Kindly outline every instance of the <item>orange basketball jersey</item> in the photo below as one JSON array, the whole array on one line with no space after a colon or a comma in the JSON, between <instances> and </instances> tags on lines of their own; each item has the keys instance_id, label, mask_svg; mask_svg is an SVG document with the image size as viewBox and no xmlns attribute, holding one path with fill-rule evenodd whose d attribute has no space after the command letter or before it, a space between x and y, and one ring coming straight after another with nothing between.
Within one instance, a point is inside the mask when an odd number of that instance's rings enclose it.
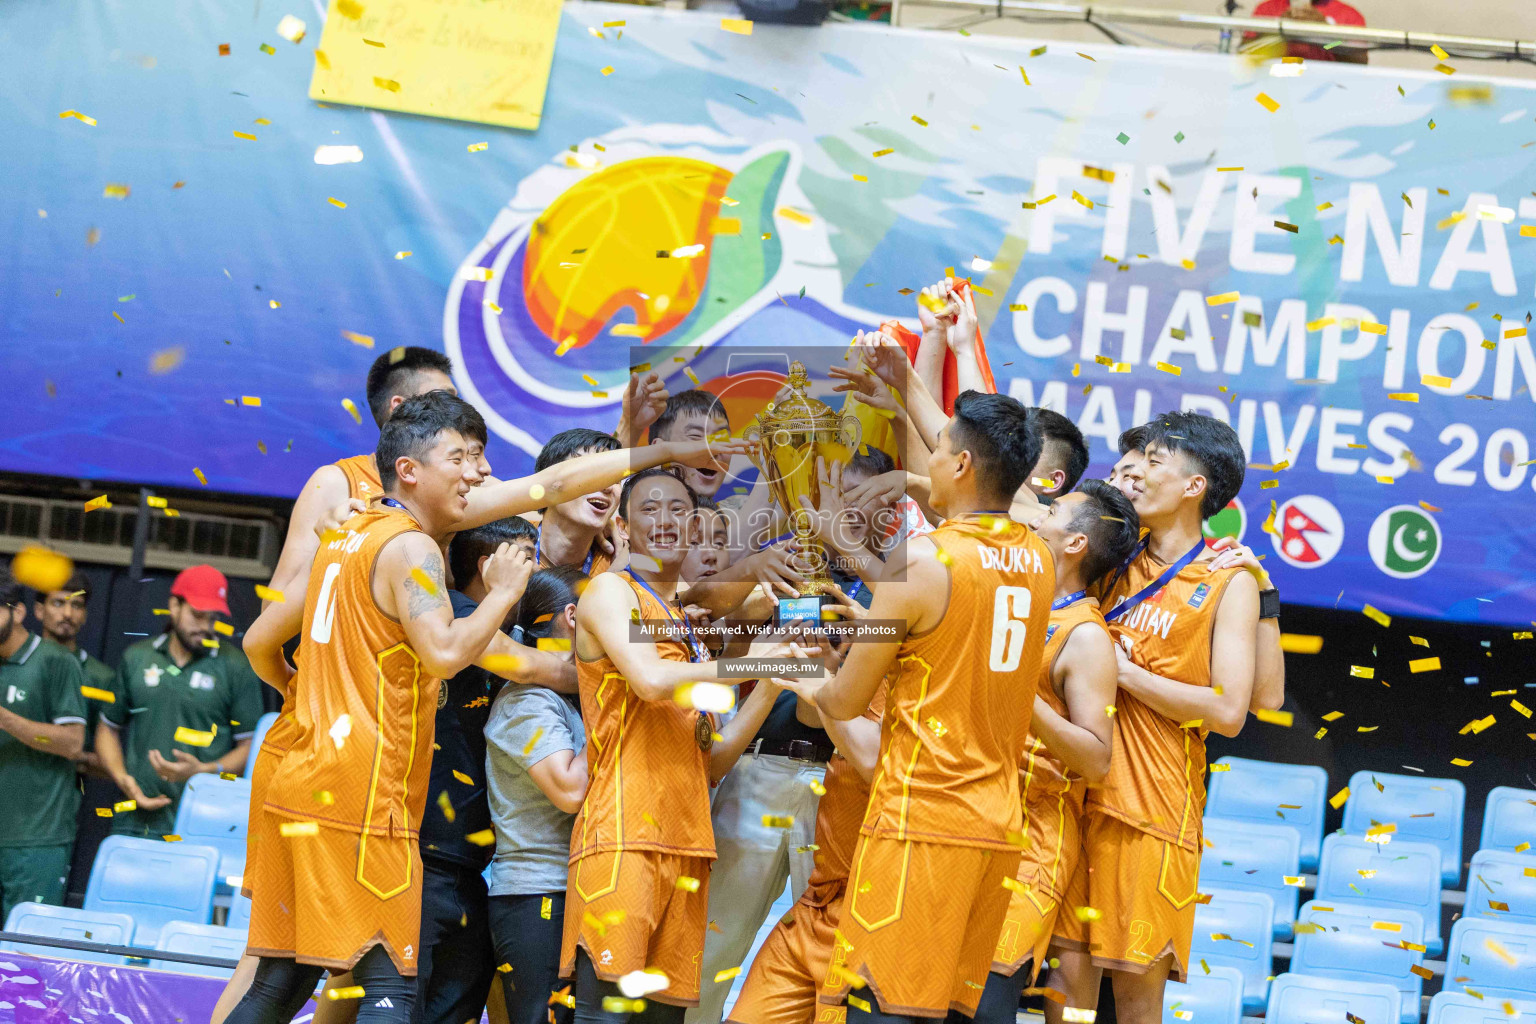
<instances>
[{"instance_id":1,"label":"orange basketball jersey","mask_svg":"<svg viewBox=\"0 0 1536 1024\"><path fill-rule=\"evenodd\" d=\"M586 730L590 780L587 794L573 827L570 862L592 854L616 850L646 850L681 856L715 857L709 798L709 755L698 744L701 713L667 700L654 702L641 699L631 689L610 658L587 662L577 659L582 715ZM641 621L676 621L681 617L625 574L619 574L636 593ZM667 661L689 661L688 642L665 639L656 641L657 654Z\"/></svg>"},{"instance_id":2,"label":"orange basketball jersey","mask_svg":"<svg viewBox=\"0 0 1536 1024\"><path fill-rule=\"evenodd\" d=\"M370 453L346 458L334 463L346 476L349 487L349 497L370 504L382 497L383 491L374 454Z\"/></svg>"},{"instance_id":3,"label":"orange basketball jersey","mask_svg":"<svg viewBox=\"0 0 1536 1024\"><path fill-rule=\"evenodd\" d=\"M1079 840L1074 838L1067 849L1067 835L1077 836L1077 828L1063 820L1080 821L1085 808L1086 784L1080 777L1072 777L1064 764L1031 732L1019 771L1026 841L1017 880L1043 890L1057 902L1063 897L1075 860ZM1051 610L1038 683L1038 696L1063 718L1070 717L1065 700L1057 692L1052 678L1055 664L1073 630L1087 623L1106 628L1102 613L1092 598L1085 598L1058 610Z\"/></svg>"},{"instance_id":4,"label":"orange basketball jersey","mask_svg":"<svg viewBox=\"0 0 1536 1024\"><path fill-rule=\"evenodd\" d=\"M1054 586L1054 568L1048 548L1028 528L998 515L950 519L928 536L939 549L949 575L949 602L940 624L920 636L909 635L898 647L882 728L881 753L862 832L881 837L1016 851L1006 837L1021 830L1018 769L1025 750Z\"/></svg>"},{"instance_id":5,"label":"orange basketball jersey","mask_svg":"<svg viewBox=\"0 0 1536 1024\"><path fill-rule=\"evenodd\" d=\"M295 740L270 783L266 808L276 814L366 835L415 836L425 808L439 680L425 674L399 623L377 608L370 586L376 559L387 543L420 527L404 512L382 508L355 515L316 554L308 589L294 687Z\"/></svg>"},{"instance_id":6,"label":"orange basketball jersey","mask_svg":"<svg viewBox=\"0 0 1536 1024\"><path fill-rule=\"evenodd\" d=\"M349 489L349 498L363 501L367 505L382 495L382 488L377 471L375 459L371 453L340 460L333 464L346 476ZM291 688L289 692L284 694L278 717L266 733L263 746L274 754L279 754L287 750L292 743L297 731L292 719L293 698ZM254 750L253 757L260 752Z\"/></svg>"},{"instance_id":7,"label":"orange basketball jersey","mask_svg":"<svg viewBox=\"0 0 1536 1024\"><path fill-rule=\"evenodd\" d=\"M1109 774L1089 796L1089 806L1155 836L1193 850L1199 850L1200 824L1205 801L1205 727L1168 719L1121 689L1117 694L1117 737ZM1113 636L1132 641L1131 659L1152 673L1192 685L1209 686L1214 620L1226 586L1241 568L1211 571L1203 558L1188 565L1165 586L1109 624ZM1143 550L1100 602L1106 610L1155 582L1168 567Z\"/></svg>"}]
</instances>

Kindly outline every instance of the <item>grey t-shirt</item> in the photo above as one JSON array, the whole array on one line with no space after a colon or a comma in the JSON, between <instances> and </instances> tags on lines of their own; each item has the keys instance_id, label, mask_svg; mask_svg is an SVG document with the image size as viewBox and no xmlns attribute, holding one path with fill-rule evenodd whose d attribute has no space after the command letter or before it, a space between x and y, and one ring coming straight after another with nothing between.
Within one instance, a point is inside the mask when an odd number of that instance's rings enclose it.
<instances>
[{"instance_id":1,"label":"grey t-shirt","mask_svg":"<svg viewBox=\"0 0 1536 1024\"><path fill-rule=\"evenodd\" d=\"M494 701L486 728L488 796L497 849L490 868L489 895L524 895L566 890L571 833L575 816L556 809L532 778L528 769L560 750L581 751L586 739L578 708L563 696L542 687L508 683Z\"/></svg>"}]
</instances>

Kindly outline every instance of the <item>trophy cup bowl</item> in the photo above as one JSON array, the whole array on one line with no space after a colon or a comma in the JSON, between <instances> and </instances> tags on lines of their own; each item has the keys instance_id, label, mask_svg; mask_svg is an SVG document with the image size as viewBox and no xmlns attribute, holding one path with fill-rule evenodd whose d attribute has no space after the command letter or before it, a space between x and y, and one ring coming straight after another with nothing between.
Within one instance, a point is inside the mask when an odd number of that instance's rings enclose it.
<instances>
[{"instance_id":1,"label":"trophy cup bowl","mask_svg":"<svg viewBox=\"0 0 1536 1024\"><path fill-rule=\"evenodd\" d=\"M816 468L818 456L828 469L848 463L860 442L860 425L853 415L842 415L806 393L810 382L804 365L798 360L791 363L786 384L791 393L783 402L771 402L741 434L754 447L751 456L774 500L788 518L799 549L799 560L807 568L798 590L803 597L823 594L832 583L826 551L815 535L811 514L805 510L799 499L806 498L814 508L822 498Z\"/></svg>"}]
</instances>

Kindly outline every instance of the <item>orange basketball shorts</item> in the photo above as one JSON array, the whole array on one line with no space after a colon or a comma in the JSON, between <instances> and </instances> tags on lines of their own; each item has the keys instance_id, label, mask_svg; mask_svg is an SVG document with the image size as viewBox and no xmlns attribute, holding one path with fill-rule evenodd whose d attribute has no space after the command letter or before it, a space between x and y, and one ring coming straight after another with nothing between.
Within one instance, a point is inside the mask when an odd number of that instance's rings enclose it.
<instances>
[{"instance_id":1,"label":"orange basketball shorts","mask_svg":"<svg viewBox=\"0 0 1536 1024\"><path fill-rule=\"evenodd\" d=\"M847 1009L840 1005L818 1004L818 989L828 982L827 993L835 992L838 986L827 978L827 969L832 957L844 897L841 892L828 901L809 890L769 934L752 963L739 996L726 1019L731 1024L844 1024Z\"/></svg>"},{"instance_id":2,"label":"orange basketball shorts","mask_svg":"<svg viewBox=\"0 0 1536 1024\"><path fill-rule=\"evenodd\" d=\"M1080 800L1075 805L1062 794L1031 803L1027 809L1026 845L1021 855L1016 879L1025 891L1013 891L993 960L992 971L1009 978L1032 959L1037 974L1063 913L1072 913L1064 905L1065 891L1081 857Z\"/></svg>"},{"instance_id":3,"label":"orange basketball shorts","mask_svg":"<svg viewBox=\"0 0 1536 1024\"><path fill-rule=\"evenodd\" d=\"M1200 853L1161 839L1107 814L1089 813L1085 854L1088 865L1088 904L1098 913L1088 927L1093 963L1106 969L1140 973L1165 956L1174 958L1169 975L1183 982L1187 976L1197 902Z\"/></svg>"},{"instance_id":4,"label":"orange basketball shorts","mask_svg":"<svg viewBox=\"0 0 1536 1024\"><path fill-rule=\"evenodd\" d=\"M1008 908L1010 894L1002 881L1017 874L1019 852L909 841L865 835L860 837L840 925L846 946L834 952L834 965L840 953L843 969L822 988L821 1001L840 1004L846 997L876 1001L886 1014L943 1017L952 1009L974 1017ZM862 977L868 989L849 993L850 976Z\"/></svg>"},{"instance_id":5,"label":"orange basketball shorts","mask_svg":"<svg viewBox=\"0 0 1536 1024\"><path fill-rule=\"evenodd\" d=\"M247 854L241 885L242 894L251 898L256 880L259 875L260 853L280 840L279 825L281 820L265 811L265 799L270 783L286 752L260 748L250 756L257 757L251 776L251 795L247 839Z\"/></svg>"},{"instance_id":6,"label":"orange basketball shorts","mask_svg":"<svg viewBox=\"0 0 1536 1024\"><path fill-rule=\"evenodd\" d=\"M660 971L668 977L668 987L646 998L671 1005L695 1007L699 1002L701 961L707 924L710 860L702 857L687 857L642 850L598 852L570 864L559 977L573 978L577 946L585 949L599 978L612 982L636 970Z\"/></svg>"},{"instance_id":7,"label":"orange basketball shorts","mask_svg":"<svg viewBox=\"0 0 1536 1024\"><path fill-rule=\"evenodd\" d=\"M252 920L247 951L253 955L284 957L338 971L350 969L372 946L383 945L398 971L405 976L416 975L422 891L421 863L415 838L370 836L320 826L314 835L281 835L281 824L296 824L268 813L273 838L262 850L259 873L252 880Z\"/></svg>"}]
</instances>

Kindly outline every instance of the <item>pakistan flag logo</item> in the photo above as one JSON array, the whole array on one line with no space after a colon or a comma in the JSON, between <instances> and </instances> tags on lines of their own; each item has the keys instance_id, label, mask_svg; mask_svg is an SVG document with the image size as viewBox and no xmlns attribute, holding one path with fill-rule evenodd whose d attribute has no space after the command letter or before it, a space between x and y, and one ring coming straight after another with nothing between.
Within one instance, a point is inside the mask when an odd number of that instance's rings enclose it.
<instances>
[{"instance_id":1,"label":"pakistan flag logo","mask_svg":"<svg viewBox=\"0 0 1536 1024\"><path fill-rule=\"evenodd\" d=\"M1368 536L1368 546L1371 557L1376 566L1389 576L1401 579L1415 578L1429 571L1437 560L1442 544L1441 534L1436 521L1418 506L1401 505L1389 508L1380 514L1373 523Z\"/></svg>"}]
</instances>

